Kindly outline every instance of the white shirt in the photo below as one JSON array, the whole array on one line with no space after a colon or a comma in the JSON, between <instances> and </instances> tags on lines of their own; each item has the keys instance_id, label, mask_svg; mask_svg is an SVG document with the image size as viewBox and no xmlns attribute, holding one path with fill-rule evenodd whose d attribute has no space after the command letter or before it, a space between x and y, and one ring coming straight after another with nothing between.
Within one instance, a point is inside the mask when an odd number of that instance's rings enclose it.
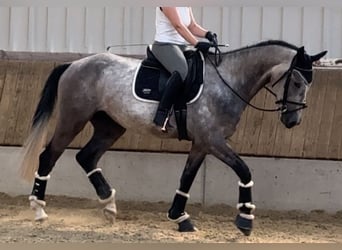
<instances>
[{"instance_id":1,"label":"white shirt","mask_svg":"<svg viewBox=\"0 0 342 250\"><path fill-rule=\"evenodd\" d=\"M156 23L155 21L156 26L155 41L160 42L170 43L183 45L188 43L177 31L166 16L165 15L160 9L160 7L157 7L156 10ZM189 7L176 7L177 10L179 15L182 22L185 26L189 26L191 24L191 20L190 11Z\"/></svg>"}]
</instances>

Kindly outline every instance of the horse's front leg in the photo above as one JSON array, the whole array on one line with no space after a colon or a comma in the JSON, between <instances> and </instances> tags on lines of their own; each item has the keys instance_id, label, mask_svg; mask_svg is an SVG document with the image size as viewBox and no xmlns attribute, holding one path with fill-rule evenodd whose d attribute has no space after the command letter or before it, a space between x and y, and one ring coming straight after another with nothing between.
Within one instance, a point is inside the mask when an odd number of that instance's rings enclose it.
<instances>
[{"instance_id":1,"label":"horse's front leg","mask_svg":"<svg viewBox=\"0 0 342 250\"><path fill-rule=\"evenodd\" d=\"M193 143L192 147L189 154L186 164L181 177L179 190L177 190L171 207L168 212L168 218L169 220L177 223L179 227L178 230L181 232L192 232L198 230L194 226L190 220L190 217L185 211L186 202L190 196L189 191L197 173L205 157L206 153L200 150L200 147Z\"/></svg>"},{"instance_id":2,"label":"horse's front leg","mask_svg":"<svg viewBox=\"0 0 342 250\"><path fill-rule=\"evenodd\" d=\"M253 223L254 215L251 213L255 210L255 206L252 202L252 190L253 182L251 179L251 174L249 169L245 162L240 158L238 154L233 151L227 144L224 140L218 140L213 143L211 147L211 153L216 157L232 168L241 180L238 182L239 190L239 201L236 208L240 211L236 218L235 223L239 230L243 232L247 236L251 234Z\"/></svg>"}]
</instances>

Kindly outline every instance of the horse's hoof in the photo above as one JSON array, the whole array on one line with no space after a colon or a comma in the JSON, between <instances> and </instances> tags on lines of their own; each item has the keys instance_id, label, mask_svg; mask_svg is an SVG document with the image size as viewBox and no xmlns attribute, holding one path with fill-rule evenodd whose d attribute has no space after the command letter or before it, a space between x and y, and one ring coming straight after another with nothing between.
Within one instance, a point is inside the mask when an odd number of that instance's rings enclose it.
<instances>
[{"instance_id":1,"label":"horse's hoof","mask_svg":"<svg viewBox=\"0 0 342 250\"><path fill-rule=\"evenodd\" d=\"M114 212L113 210L106 207L103 210L104 217L111 223L113 224L115 223L116 215L117 214L115 210Z\"/></svg>"},{"instance_id":2,"label":"horse's hoof","mask_svg":"<svg viewBox=\"0 0 342 250\"><path fill-rule=\"evenodd\" d=\"M35 221L38 222L43 222L47 220L48 219L48 215L46 214L42 214L44 215L37 216L35 217Z\"/></svg>"},{"instance_id":3,"label":"horse's hoof","mask_svg":"<svg viewBox=\"0 0 342 250\"><path fill-rule=\"evenodd\" d=\"M104 216L106 220L107 220L111 223L114 224L115 222L116 217L116 213L115 213L112 211L105 208L104 207L103 212Z\"/></svg>"},{"instance_id":4,"label":"horse's hoof","mask_svg":"<svg viewBox=\"0 0 342 250\"><path fill-rule=\"evenodd\" d=\"M235 222L235 224L237 227L245 236L249 236L251 234L253 226L253 220L248 219L244 218L239 215L237 215Z\"/></svg>"},{"instance_id":5,"label":"horse's hoof","mask_svg":"<svg viewBox=\"0 0 342 250\"><path fill-rule=\"evenodd\" d=\"M179 232L195 232L199 230L191 223L190 219L187 219L179 223L178 224L179 228L178 229Z\"/></svg>"},{"instance_id":6,"label":"horse's hoof","mask_svg":"<svg viewBox=\"0 0 342 250\"><path fill-rule=\"evenodd\" d=\"M45 221L48 217L48 216L44 210L45 205L45 201L40 201L33 197L30 201L30 206L33 211L35 211L35 216L34 220L37 222L41 222Z\"/></svg>"},{"instance_id":7,"label":"horse's hoof","mask_svg":"<svg viewBox=\"0 0 342 250\"><path fill-rule=\"evenodd\" d=\"M117 210L115 202L115 190L113 189L110 197L104 200L100 200L100 202L106 204L104 208L103 209L103 213L105 217L109 222L114 223L116 218L117 212Z\"/></svg>"}]
</instances>

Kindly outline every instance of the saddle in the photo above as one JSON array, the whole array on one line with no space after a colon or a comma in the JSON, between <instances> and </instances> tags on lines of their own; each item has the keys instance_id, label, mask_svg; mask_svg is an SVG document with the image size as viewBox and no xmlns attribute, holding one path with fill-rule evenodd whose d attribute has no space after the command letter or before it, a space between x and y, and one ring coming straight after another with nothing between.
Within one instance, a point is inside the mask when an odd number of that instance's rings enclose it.
<instances>
[{"instance_id":1,"label":"saddle","mask_svg":"<svg viewBox=\"0 0 342 250\"><path fill-rule=\"evenodd\" d=\"M199 51L191 50L186 50L184 54L187 60L188 66L188 74L185 80L183 93L179 93L179 97L176 101L174 108L175 115L178 132L178 136L179 140L188 138L186 130L186 104L194 102L199 96L202 90L204 67L204 60L202 55ZM133 88L136 97L141 100L146 101L160 101L168 79L171 75L158 60L153 54L149 45L146 52L146 58L142 61L140 66L137 70Z\"/></svg>"}]
</instances>

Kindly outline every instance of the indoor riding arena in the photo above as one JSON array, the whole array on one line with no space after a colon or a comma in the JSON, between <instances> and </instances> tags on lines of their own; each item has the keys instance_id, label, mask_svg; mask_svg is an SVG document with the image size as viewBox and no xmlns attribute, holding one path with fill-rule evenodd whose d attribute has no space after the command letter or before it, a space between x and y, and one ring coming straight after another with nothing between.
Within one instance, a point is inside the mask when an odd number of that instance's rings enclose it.
<instances>
[{"instance_id":1,"label":"indoor riding arena","mask_svg":"<svg viewBox=\"0 0 342 250\"><path fill-rule=\"evenodd\" d=\"M191 145L190 141L174 139L162 139L148 135L135 134L128 130L103 156L98 165L108 181L116 189L117 215L115 220L108 219L87 176L75 159L77 152L87 143L93 132L90 124L72 141L55 166L47 186L45 211L49 217L45 221L35 220L35 212L30 207L29 197L33 182L22 179L19 172L24 144L30 132L31 121L46 80L57 65L107 51L127 57L144 58L147 45L153 43L155 8L152 1L145 1L146 5L115 6L115 1L60 1L52 0L42 1L0 1L0 166L0 243L55 243L60 242L157 243L342 243L342 58L342 2L338 0L296 1L240 0L220 1L220 5L207 7L203 4L193 6L194 15L200 24L217 33L220 44L230 44L221 51L229 51L270 39L283 40L305 48L311 55L327 49L327 56L314 64L313 79L300 125L288 130L280 121L278 112L259 111L250 106L243 113L236 132L227 142L242 158L251 170L254 184L253 203L256 207L251 236L246 236L237 229L234 223L237 212L238 185L239 179L232 169L211 155L207 155L195 179L186 208L192 222L198 230L194 232L178 232L178 224L167 219L167 213L179 184ZM262 89L252 100L253 105L266 109L276 107L274 95ZM52 136L57 115L54 113L49 128L48 138Z\"/></svg>"}]
</instances>

